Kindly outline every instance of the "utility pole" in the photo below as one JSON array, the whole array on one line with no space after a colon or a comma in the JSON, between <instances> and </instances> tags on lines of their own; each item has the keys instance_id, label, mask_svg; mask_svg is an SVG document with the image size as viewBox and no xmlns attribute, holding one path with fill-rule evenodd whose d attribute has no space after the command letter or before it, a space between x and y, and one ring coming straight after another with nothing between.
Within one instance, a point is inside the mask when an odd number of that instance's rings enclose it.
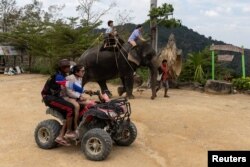
<instances>
[{"instance_id":1,"label":"utility pole","mask_svg":"<svg viewBox=\"0 0 250 167\"><path fill-rule=\"evenodd\" d=\"M156 52L157 54L158 39L158 31L157 22L157 18L152 18L151 16L150 20L150 24L151 36L151 44L153 48ZM153 8L157 8L157 0L151 0L151 1L150 9L152 10Z\"/></svg>"},{"instance_id":2,"label":"utility pole","mask_svg":"<svg viewBox=\"0 0 250 167\"><path fill-rule=\"evenodd\" d=\"M150 33L151 37L151 44L152 48L156 51L157 54L158 33L157 24L157 18L151 17L150 18L150 27L151 35ZM154 9L152 8L157 8L157 0L151 0L150 5L150 10ZM150 89L151 85L151 76L149 72L149 74L147 84L147 85Z\"/></svg>"}]
</instances>

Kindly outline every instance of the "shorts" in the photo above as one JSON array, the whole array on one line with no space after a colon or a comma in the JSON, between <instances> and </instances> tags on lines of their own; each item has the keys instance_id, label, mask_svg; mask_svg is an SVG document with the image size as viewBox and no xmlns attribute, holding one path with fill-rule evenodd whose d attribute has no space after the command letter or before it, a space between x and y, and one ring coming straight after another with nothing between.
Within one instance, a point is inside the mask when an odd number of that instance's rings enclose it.
<instances>
[{"instance_id":1,"label":"shorts","mask_svg":"<svg viewBox=\"0 0 250 167\"><path fill-rule=\"evenodd\" d=\"M168 80L164 80L166 81L161 81L162 87L167 88L165 89L169 89L169 84Z\"/></svg>"},{"instance_id":2,"label":"shorts","mask_svg":"<svg viewBox=\"0 0 250 167\"><path fill-rule=\"evenodd\" d=\"M68 117L69 118L73 117L74 111L74 105L60 97L53 96L49 95L48 95L44 97L43 100L46 105L47 106L52 108L56 110L61 113L64 117Z\"/></svg>"}]
</instances>

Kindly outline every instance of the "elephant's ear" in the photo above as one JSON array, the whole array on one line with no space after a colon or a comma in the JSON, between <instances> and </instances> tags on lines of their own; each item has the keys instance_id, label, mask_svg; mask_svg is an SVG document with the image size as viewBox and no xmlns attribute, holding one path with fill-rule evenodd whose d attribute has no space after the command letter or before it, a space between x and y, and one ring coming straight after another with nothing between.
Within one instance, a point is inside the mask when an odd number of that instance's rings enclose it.
<instances>
[{"instance_id":1,"label":"elephant's ear","mask_svg":"<svg viewBox=\"0 0 250 167\"><path fill-rule=\"evenodd\" d=\"M139 66L141 62L141 58L135 54L138 54L135 52L129 52L128 55L128 60L134 63L138 66Z\"/></svg>"}]
</instances>

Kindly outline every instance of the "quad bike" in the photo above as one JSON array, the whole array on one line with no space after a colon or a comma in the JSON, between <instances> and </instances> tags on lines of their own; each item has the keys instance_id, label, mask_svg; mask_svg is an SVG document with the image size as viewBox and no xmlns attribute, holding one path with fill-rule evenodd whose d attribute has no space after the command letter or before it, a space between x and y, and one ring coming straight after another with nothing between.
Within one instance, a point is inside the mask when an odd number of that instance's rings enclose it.
<instances>
[{"instance_id":1,"label":"quad bike","mask_svg":"<svg viewBox=\"0 0 250 167\"><path fill-rule=\"evenodd\" d=\"M102 94L98 91L93 93L93 95L98 95L100 101L90 101L90 103L86 105L81 107L79 115L81 121L80 121L77 129L79 133L77 138L75 140L76 144L81 143L81 150L87 158L91 160L98 161L106 159L110 153L114 142L120 146L128 146L133 143L137 136L137 130L135 125L130 121L131 109L130 104L126 98L121 98L110 100L106 94ZM38 146L43 149L50 149L54 148L59 144L54 141L59 134L59 133L62 126L58 120L52 119L42 121L38 124L35 130L35 140ZM65 117L61 113L54 109L48 107L46 113L58 118L61 122L65 121Z\"/></svg>"}]
</instances>

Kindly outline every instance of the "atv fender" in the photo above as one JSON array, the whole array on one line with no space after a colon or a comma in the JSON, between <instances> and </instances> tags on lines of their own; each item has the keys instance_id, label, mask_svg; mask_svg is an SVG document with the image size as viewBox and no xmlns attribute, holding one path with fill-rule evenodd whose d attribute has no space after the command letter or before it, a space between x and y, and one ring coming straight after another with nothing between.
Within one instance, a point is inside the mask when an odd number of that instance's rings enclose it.
<instances>
[{"instance_id":1,"label":"atv fender","mask_svg":"<svg viewBox=\"0 0 250 167\"><path fill-rule=\"evenodd\" d=\"M85 112L82 118L82 120L79 125L78 128L79 134L79 138L82 138L83 134L85 134L88 130L88 128L86 128L86 125L91 122L93 118L98 118L104 120L110 119L109 118L106 114L106 113L97 109L90 109L86 112Z\"/></svg>"},{"instance_id":2,"label":"atv fender","mask_svg":"<svg viewBox=\"0 0 250 167\"><path fill-rule=\"evenodd\" d=\"M95 117L106 120L107 119L109 119L108 115L104 112L97 109L89 109L88 111L84 113L83 117L84 119L85 117L86 121L89 116L94 117Z\"/></svg>"},{"instance_id":3,"label":"atv fender","mask_svg":"<svg viewBox=\"0 0 250 167\"><path fill-rule=\"evenodd\" d=\"M90 109L86 112L84 114L82 118L82 120L79 126L79 129L83 128L86 125L84 124L89 124L87 123L91 122L92 118L96 117L97 118L104 120L108 120L109 119L108 115L104 112L94 108L95 109Z\"/></svg>"}]
</instances>

